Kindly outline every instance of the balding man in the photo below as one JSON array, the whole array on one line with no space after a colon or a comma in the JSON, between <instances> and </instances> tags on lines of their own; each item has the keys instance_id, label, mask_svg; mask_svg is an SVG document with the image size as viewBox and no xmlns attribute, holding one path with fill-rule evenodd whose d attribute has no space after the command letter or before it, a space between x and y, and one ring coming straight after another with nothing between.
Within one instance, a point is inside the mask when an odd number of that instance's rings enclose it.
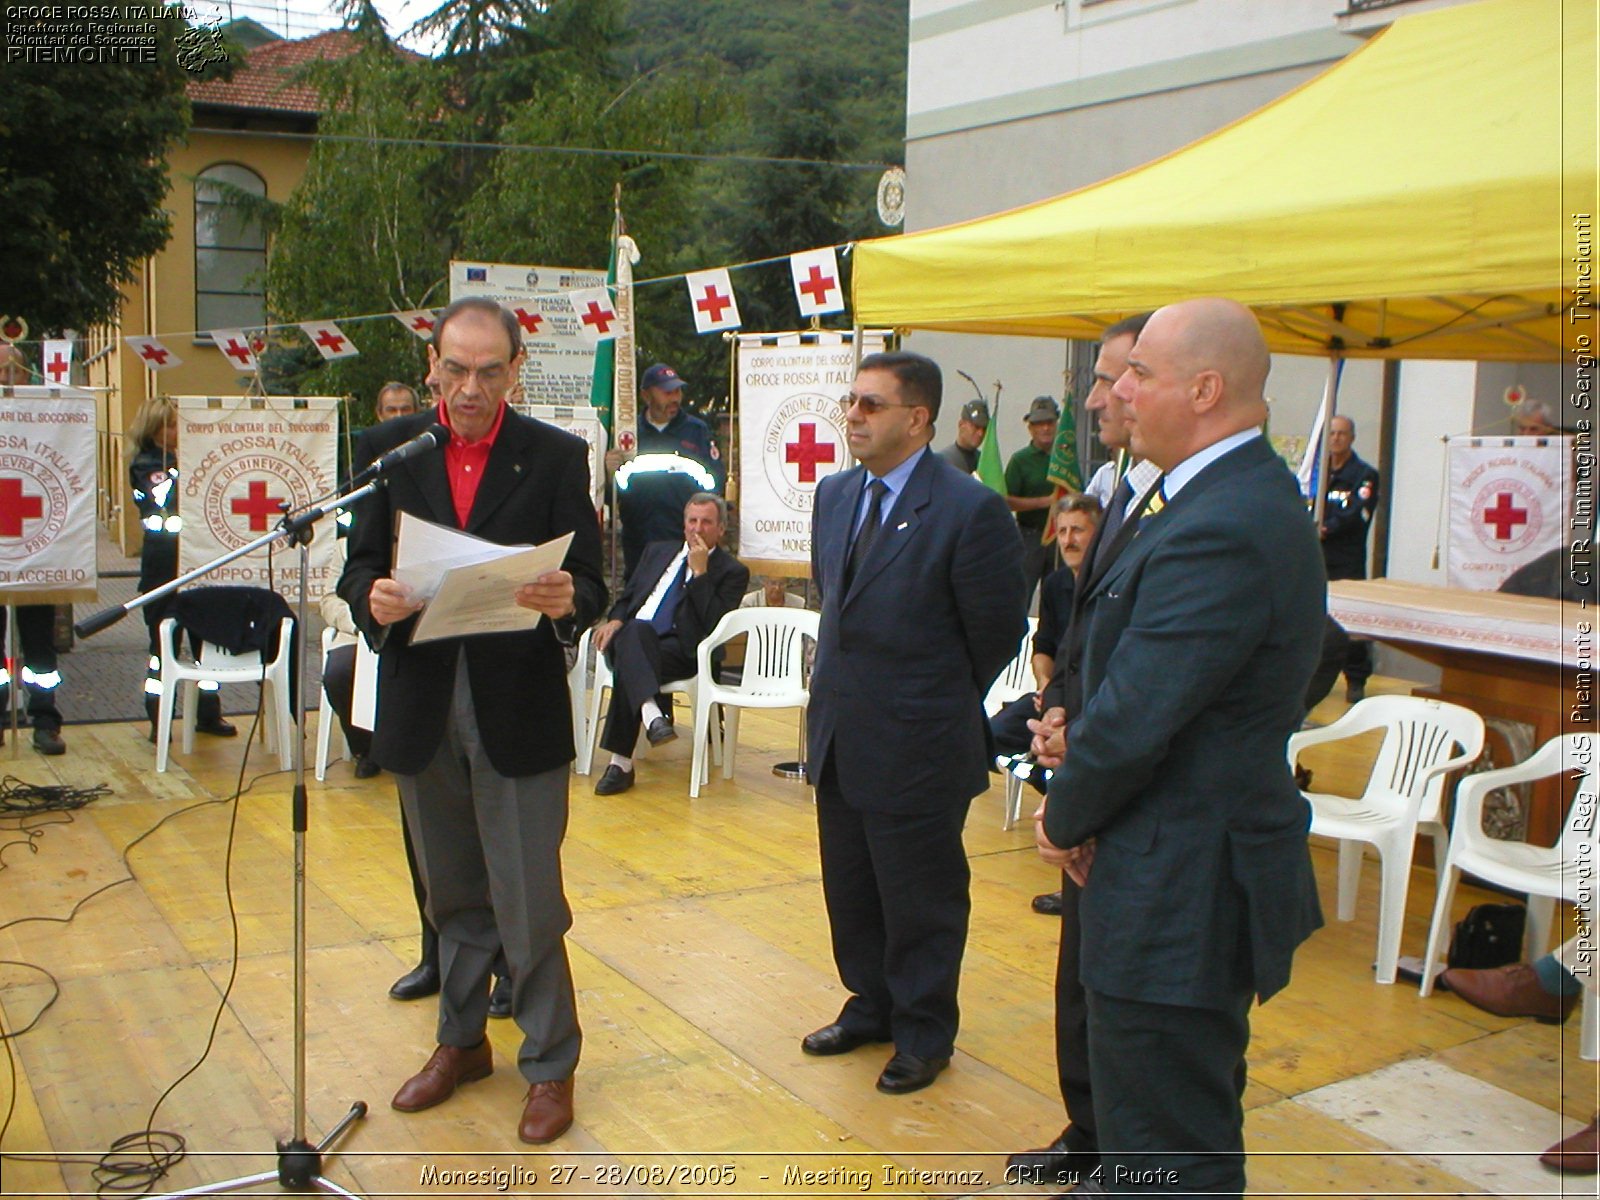
<instances>
[{"instance_id":1,"label":"balding man","mask_svg":"<svg viewBox=\"0 0 1600 1200\"><path fill-rule=\"evenodd\" d=\"M30 378L29 370L24 355L13 343L0 343L0 386L19 386L27 384Z\"/></svg>"},{"instance_id":2,"label":"balding man","mask_svg":"<svg viewBox=\"0 0 1600 1200\"><path fill-rule=\"evenodd\" d=\"M1163 471L1136 536L1085 596L1082 712L1066 726L1065 752L1050 783L1037 834L1041 853L1081 883L1081 978L1088 995L1090 1062L1103 1166L1098 1183L1112 1194L1243 1193L1242 1112L1249 1007L1287 984L1294 948L1322 923L1306 840L1310 815L1285 763L1285 742L1301 721L1306 685L1318 657L1326 596L1318 543L1294 480L1261 433L1269 355L1252 313L1232 302L1212 298L1159 309L1139 336L1114 391L1127 404L1132 450Z\"/></svg>"},{"instance_id":3,"label":"balding man","mask_svg":"<svg viewBox=\"0 0 1600 1200\"><path fill-rule=\"evenodd\" d=\"M374 400L374 418L378 423L413 414L417 411L417 395L414 389L405 383L397 381L389 381L381 387Z\"/></svg>"}]
</instances>

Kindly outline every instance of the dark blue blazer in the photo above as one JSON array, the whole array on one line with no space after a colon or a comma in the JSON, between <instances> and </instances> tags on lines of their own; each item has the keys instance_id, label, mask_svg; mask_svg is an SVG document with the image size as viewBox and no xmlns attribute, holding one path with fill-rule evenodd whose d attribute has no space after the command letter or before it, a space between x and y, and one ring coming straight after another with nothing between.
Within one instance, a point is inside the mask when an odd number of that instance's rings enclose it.
<instances>
[{"instance_id":1,"label":"dark blue blazer","mask_svg":"<svg viewBox=\"0 0 1600 1200\"><path fill-rule=\"evenodd\" d=\"M860 466L824 479L816 491L811 570L822 600L820 633L808 709L809 769L817 779L831 757L847 804L866 810L914 814L965 803L988 787L987 736L982 700L992 682L1015 654L1026 626L1021 546L1004 499L933 454L924 451L847 592L843 586L844 569L866 473Z\"/></svg>"},{"instance_id":2,"label":"dark blue blazer","mask_svg":"<svg viewBox=\"0 0 1600 1200\"><path fill-rule=\"evenodd\" d=\"M1306 686L1319 657L1325 609L1325 584L1317 536L1293 478L1265 440L1257 438L1208 465L1159 513L1146 519L1103 577L1090 582L1084 602L1083 709L1068 727L1067 757L1050 782L1044 828L1052 843L1067 848L1096 837L1097 851L1081 903L1084 985L1110 995L1171 1005L1222 1006L1244 990L1266 998L1287 983L1293 950L1322 923L1307 844L1310 812L1285 763L1285 743L1302 718Z\"/></svg>"}]
</instances>

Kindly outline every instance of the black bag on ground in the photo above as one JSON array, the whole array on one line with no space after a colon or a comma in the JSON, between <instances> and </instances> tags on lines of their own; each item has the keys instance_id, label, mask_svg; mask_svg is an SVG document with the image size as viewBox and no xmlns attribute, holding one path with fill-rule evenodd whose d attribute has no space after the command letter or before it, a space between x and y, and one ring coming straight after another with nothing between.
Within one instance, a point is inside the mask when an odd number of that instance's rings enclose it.
<instances>
[{"instance_id":1,"label":"black bag on ground","mask_svg":"<svg viewBox=\"0 0 1600 1200\"><path fill-rule=\"evenodd\" d=\"M1449 948L1447 962L1449 968L1480 970L1504 966L1520 960L1526 917L1525 907L1517 904L1485 903L1475 905L1455 927Z\"/></svg>"}]
</instances>

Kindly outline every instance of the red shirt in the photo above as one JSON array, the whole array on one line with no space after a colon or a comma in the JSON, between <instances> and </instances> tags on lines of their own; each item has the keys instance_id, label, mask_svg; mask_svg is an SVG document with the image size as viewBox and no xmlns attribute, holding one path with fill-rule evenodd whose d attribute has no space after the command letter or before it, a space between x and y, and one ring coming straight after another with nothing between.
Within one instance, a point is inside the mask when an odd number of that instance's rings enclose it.
<instances>
[{"instance_id":1,"label":"red shirt","mask_svg":"<svg viewBox=\"0 0 1600 1200\"><path fill-rule=\"evenodd\" d=\"M503 423L506 406L503 401L487 434L478 441L469 443L452 429L452 436L444 450L447 475L459 526L465 528L492 448ZM452 425L445 405L439 405L438 412L439 420L448 428Z\"/></svg>"}]
</instances>

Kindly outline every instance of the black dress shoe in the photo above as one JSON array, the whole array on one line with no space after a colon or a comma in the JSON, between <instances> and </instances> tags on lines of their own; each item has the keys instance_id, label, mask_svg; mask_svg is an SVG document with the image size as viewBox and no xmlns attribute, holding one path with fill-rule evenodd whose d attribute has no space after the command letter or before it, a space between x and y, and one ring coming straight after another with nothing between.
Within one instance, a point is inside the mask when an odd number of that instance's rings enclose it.
<instances>
[{"instance_id":1,"label":"black dress shoe","mask_svg":"<svg viewBox=\"0 0 1600 1200\"><path fill-rule=\"evenodd\" d=\"M58 730L46 728L35 728L32 735L33 748L40 753L47 756L58 756L66 753L66 745Z\"/></svg>"},{"instance_id":2,"label":"black dress shoe","mask_svg":"<svg viewBox=\"0 0 1600 1200\"><path fill-rule=\"evenodd\" d=\"M1031 902L1032 911L1044 915L1061 916L1063 911L1062 891L1057 891L1035 896Z\"/></svg>"},{"instance_id":3,"label":"black dress shoe","mask_svg":"<svg viewBox=\"0 0 1600 1200\"><path fill-rule=\"evenodd\" d=\"M512 982L508 976L501 976L495 980L491 993L488 1014L492 1018L509 1018L512 1013Z\"/></svg>"},{"instance_id":4,"label":"black dress shoe","mask_svg":"<svg viewBox=\"0 0 1600 1200\"><path fill-rule=\"evenodd\" d=\"M930 1085L949 1064L949 1057L923 1058L903 1052L896 1052L885 1066L876 1083L877 1091L892 1094L903 1094L920 1090Z\"/></svg>"},{"instance_id":5,"label":"black dress shoe","mask_svg":"<svg viewBox=\"0 0 1600 1200\"><path fill-rule=\"evenodd\" d=\"M381 774L382 768L370 758L362 756L357 758L354 768L354 776L358 779L368 779Z\"/></svg>"},{"instance_id":6,"label":"black dress shoe","mask_svg":"<svg viewBox=\"0 0 1600 1200\"><path fill-rule=\"evenodd\" d=\"M439 993L441 985L439 969L436 962L425 960L409 972L397 979L389 990L390 997L397 1000L406 1001L428 997Z\"/></svg>"},{"instance_id":7,"label":"black dress shoe","mask_svg":"<svg viewBox=\"0 0 1600 1200\"><path fill-rule=\"evenodd\" d=\"M801 1046L804 1053L814 1056L828 1056L846 1053L864 1045L889 1041L889 1037L879 1037L859 1034L835 1022L816 1030L802 1039Z\"/></svg>"},{"instance_id":8,"label":"black dress shoe","mask_svg":"<svg viewBox=\"0 0 1600 1200\"><path fill-rule=\"evenodd\" d=\"M606 768L594 789L594 794L601 796L615 795L629 790L635 784L635 772L630 769L625 771L612 763Z\"/></svg>"},{"instance_id":9,"label":"black dress shoe","mask_svg":"<svg viewBox=\"0 0 1600 1200\"><path fill-rule=\"evenodd\" d=\"M1068 1145L1068 1131L1064 1131L1051 1144L1045 1147L1010 1155L1007 1160L1008 1178L1022 1184L1058 1184L1076 1183L1088 1177L1101 1163L1097 1152Z\"/></svg>"},{"instance_id":10,"label":"black dress shoe","mask_svg":"<svg viewBox=\"0 0 1600 1200\"><path fill-rule=\"evenodd\" d=\"M654 747L676 739L677 735L674 725L664 715L650 722L646 730L646 737L649 744Z\"/></svg>"},{"instance_id":11,"label":"black dress shoe","mask_svg":"<svg viewBox=\"0 0 1600 1200\"><path fill-rule=\"evenodd\" d=\"M197 721L196 732L222 738L231 738L237 736L237 729L232 723L219 716L206 720Z\"/></svg>"}]
</instances>

